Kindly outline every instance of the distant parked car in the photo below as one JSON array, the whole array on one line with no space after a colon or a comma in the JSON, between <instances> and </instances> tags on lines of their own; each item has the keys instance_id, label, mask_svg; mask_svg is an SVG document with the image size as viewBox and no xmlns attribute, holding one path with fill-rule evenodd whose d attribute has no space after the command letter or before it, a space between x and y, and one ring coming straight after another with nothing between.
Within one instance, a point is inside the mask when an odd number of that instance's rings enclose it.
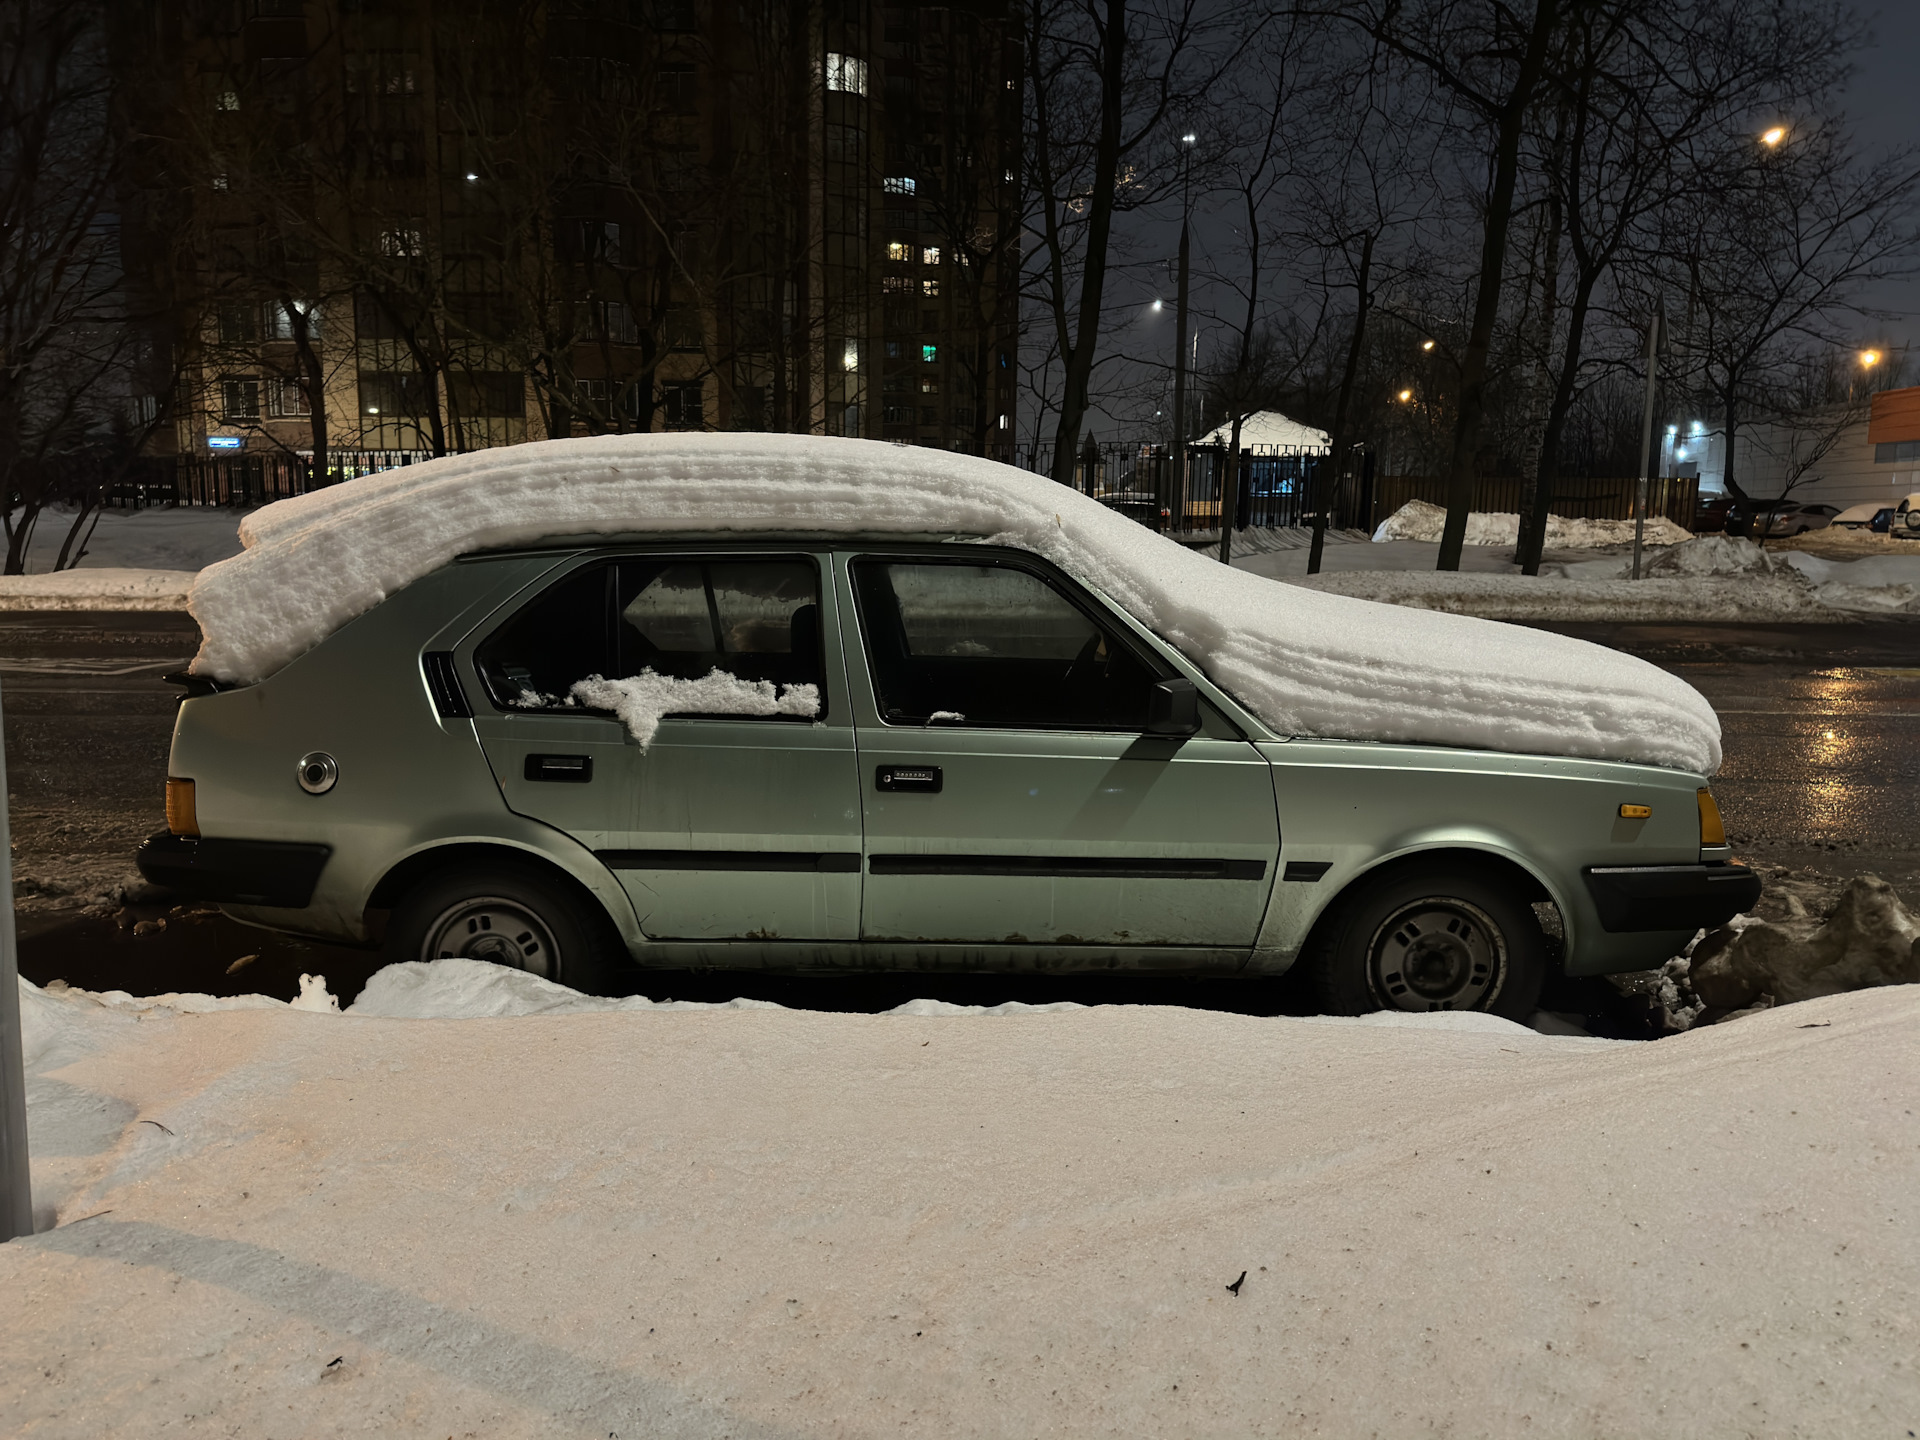
<instances>
[{"instance_id":1,"label":"distant parked car","mask_svg":"<svg viewBox=\"0 0 1920 1440\"><path fill-rule=\"evenodd\" d=\"M1697 534L1719 533L1727 529L1729 510L1731 506L1731 497L1723 495L1703 497L1696 505L1691 528Z\"/></svg>"},{"instance_id":2,"label":"distant parked car","mask_svg":"<svg viewBox=\"0 0 1920 1440\"><path fill-rule=\"evenodd\" d=\"M1889 533L1900 538L1920 540L1920 492L1912 492L1899 501L1890 518Z\"/></svg>"},{"instance_id":3,"label":"distant parked car","mask_svg":"<svg viewBox=\"0 0 1920 1440\"><path fill-rule=\"evenodd\" d=\"M1765 533L1770 537L1798 536L1812 530L1827 528L1839 513L1838 506L1816 504L1784 504L1772 508Z\"/></svg>"},{"instance_id":4,"label":"distant parked car","mask_svg":"<svg viewBox=\"0 0 1920 1440\"><path fill-rule=\"evenodd\" d=\"M1867 530L1873 533L1888 533L1895 512L1893 506L1869 502L1848 508L1835 516L1832 522L1834 527L1852 530Z\"/></svg>"}]
</instances>

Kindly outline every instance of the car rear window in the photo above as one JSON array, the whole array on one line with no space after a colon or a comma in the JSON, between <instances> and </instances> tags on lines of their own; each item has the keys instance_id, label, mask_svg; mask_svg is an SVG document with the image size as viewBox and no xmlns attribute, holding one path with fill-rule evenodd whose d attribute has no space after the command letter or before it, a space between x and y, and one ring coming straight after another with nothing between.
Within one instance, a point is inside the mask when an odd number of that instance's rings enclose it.
<instances>
[{"instance_id":1,"label":"car rear window","mask_svg":"<svg viewBox=\"0 0 1920 1440\"><path fill-rule=\"evenodd\" d=\"M748 681L822 685L818 565L806 556L758 558L654 557L603 562L570 573L526 604L477 648L474 661L495 704L518 710L568 709L567 695L576 682L595 677L615 679L651 672L694 680L717 670Z\"/></svg>"}]
</instances>

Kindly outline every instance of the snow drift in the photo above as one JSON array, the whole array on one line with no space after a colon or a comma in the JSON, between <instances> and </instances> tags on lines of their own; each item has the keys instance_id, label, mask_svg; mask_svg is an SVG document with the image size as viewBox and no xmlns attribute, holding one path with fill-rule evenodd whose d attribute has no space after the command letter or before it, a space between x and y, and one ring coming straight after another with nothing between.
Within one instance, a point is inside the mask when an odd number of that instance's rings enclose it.
<instances>
[{"instance_id":1,"label":"snow drift","mask_svg":"<svg viewBox=\"0 0 1920 1440\"><path fill-rule=\"evenodd\" d=\"M233 682L263 679L390 594L462 553L575 535L761 533L950 534L992 538L1038 552L1100 591L1187 655L1279 733L1438 744L1637 761L1711 774L1720 760L1718 720L1695 690L1646 662L1579 641L1456 616L1423 615L1287 586L1217 564L1048 479L978 458L869 441L778 435L656 434L539 442L400 468L271 505L242 523L243 554L202 571L189 605L205 636L193 670Z\"/></svg>"},{"instance_id":2,"label":"snow drift","mask_svg":"<svg viewBox=\"0 0 1920 1440\"><path fill-rule=\"evenodd\" d=\"M1633 520L1605 520L1549 515L1545 544L1547 548L1583 548L1632 543L1634 536ZM1436 543L1442 538L1447 512L1443 507L1412 499L1379 524L1372 538L1377 542L1408 540ZM1518 543L1519 515L1508 512L1475 512L1469 515L1464 543L1471 545L1512 545ZM1663 516L1647 520L1644 530L1644 543L1658 546L1675 544L1688 540L1690 532Z\"/></svg>"},{"instance_id":3,"label":"snow drift","mask_svg":"<svg viewBox=\"0 0 1920 1440\"><path fill-rule=\"evenodd\" d=\"M128 1013L23 986L36 1192L47 1229L0 1247L0 1434L39 1436L287 1435L732 1437L1245 1436L1849 1436L1905 1433L1916 1413L1913 1295L1920 1293L1920 1068L1912 1064L1920 986L1837 996L1642 1046L1493 1029L1386 1028L1119 1005L985 1017L682 1008L467 1020L400 1020L268 1010Z\"/></svg>"}]
</instances>

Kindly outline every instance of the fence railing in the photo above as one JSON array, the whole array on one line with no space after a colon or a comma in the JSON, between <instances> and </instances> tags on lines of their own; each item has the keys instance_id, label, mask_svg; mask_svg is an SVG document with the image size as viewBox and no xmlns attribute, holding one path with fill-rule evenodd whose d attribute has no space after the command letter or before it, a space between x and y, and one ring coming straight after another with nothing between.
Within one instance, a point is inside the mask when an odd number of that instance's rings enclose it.
<instances>
[{"instance_id":1,"label":"fence railing","mask_svg":"<svg viewBox=\"0 0 1920 1440\"><path fill-rule=\"evenodd\" d=\"M1218 530L1228 457L1225 446L1190 446L1183 481L1165 447L1107 445L1081 453L1072 472L1071 487L1157 530L1178 534ZM108 491L109 507L134 509L156 506L255 506L319 488L308 456L278 452L269 454L151 457L139 461ZM1253 447L1240 452L1236 528L1272 528L1311 524L1310 473L1325 451L1279 447ZM1412 499L1446 506L1447 480L1440 476L1374 475L1370 458L1335 487L1329 498L1329 525L1371 529ZM1563 477L1556 482L1551 512L1572 518L1631 519L1636 482L1627 478ZM430 459L423 451L330 451L324 483L329 484ZM1696 480L1656 478L1649 487L1649 518L1663 516L1690 530L1699 504ZM1473 507L1475 511L1517 512L1525 495L1522 478L1491 476L1476 480ZM1018 451L1014 463L1043 475L1051 471L1049 450Z\"/></svg>"},{"instance_id":2,"label":"fence railing","mask_svg":"<svg viewBox=\"0 0 1920 1440\"><path fill-rule=\"evenodd\" d=\"M1071 487L1162 532L1181 533L1219 529L1229 454L1225 446L1189 446L1184 478L1164 446L1107 446L1083 450L1072 471ZM1308 522L1308 481L1313 463L1324 451L1290 447L1253 447L1240 451L1235 528L1292 526ZM1018 453L1016 464L1042 474L1051 473L1051 450L1044 447Z\"/></svg>"},{"instance_id":3,"label":"fence railing","mask_svg":"<svg viewBox=\"0 0 1920 1440\"><path fill-rule=\"evenodd\" d=\"M1071 486L1157 529L1173 533L1218 530L1227 456L1225 446L1189 446L1186 485L1178 484L1172 457L1161 446L1104 446L1082 453L1072 472ZM1311 471L1326 456L1324 450L1259 447L1241 451L1236 528L1293 526L1311 523ZM1376 475L1369 455L1328 489L1328 525L1372 529L1412 499L1446 506L1449 482L1442 476ZM1636 484L1631 478L1563 477L1555 481L1551 512L1571 518L1632 519ZM1648 514L1691 528L1698 505L1697 481L1690 479L1655 479L1650 484ZM1519 476L1486 476L1476 479L1472 509L1478 512L1518 512L1525 495L1525 482ZM1044 447L1018 453L1016 464L1039 473L1051 473L1051 451Z\"/></svg>"},{"instance_id":4,"label":"fence railing","mask_svg":"<svg viewBox=\"0 0 1920 1440\"><path fill-rule=\"evenodd\" d=\"M255 506L309 492L317 487L426 460L430 455L410 451L329 451L325 477L315 478L310 457L282 452L241 455L147 457L135 462L123 478L109 486L104 501L109 508L138 509L156 506Z\"/></svg>"}]
</instances>

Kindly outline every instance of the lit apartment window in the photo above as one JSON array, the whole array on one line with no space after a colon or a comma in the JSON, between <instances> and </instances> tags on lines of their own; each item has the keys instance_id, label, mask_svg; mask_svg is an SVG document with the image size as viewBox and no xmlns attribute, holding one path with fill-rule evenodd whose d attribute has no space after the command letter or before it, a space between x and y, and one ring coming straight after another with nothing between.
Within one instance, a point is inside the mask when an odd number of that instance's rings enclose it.
<instances>
[{"instance_id":1,"label":"lit apartment window","mask_svg":"<svg viewBox=\"0 0 1920 1440\"><path fill-rule=\"evenodd\" d=\"M916 194L916 180L911 177L888 177L883 180L883 193L910 196Z\"/></svg>"},{"instance_id":2,"label":"lit apartment window","mask_svg":"<svg viewBox=\"0 0 1920 1440\"><path fill-rule=\"evenodd\" d=\"M843 370L847 372L857 372L859 368L859 349L857 341L849 340L844 343L842 359Z\"/></svg>"},{"instance_id":3,"label":"lit apartment window","mask_svg":"<svg viewBox=\"0 0 1920 1440\"><path fill-rule=\"evenodd\" d=\"M868 74L866 61L832 51L826 55L825 83L828 90L864 96L868 93Z\"/></svg>"},{"instance_id":4,"label":"lit apartment window","mask_svg":"<svg viewBox=\"0 0 1920 1440\"><path fill-rule=\"evenodd\" d=\"M927 279L922 282L923 292L926 297L937 298L940 292L940 282L936 279Z\"/></svg>"},{"instance_id":5,"label":"lit apartment window","mask_svg":"<svg viewBox=\"0 0 1920 1440\"><path fill-rule=\"evenodd\" d=\"M922 263L928 265L939 265L941 257L941 250L937 247L925 247L922 253Z\"/></svg>"},{"instance_id":6,"label":"lit apartment window","mask_svg":"<svg viewBox=\"0 0 1920 1440\"><path fill-rule=\"evenodd\" d=\"M888 260L899 262L910 262L913 258L914 247L906 242L889 242L886 248L886 256Z\"/></svg>"},{"instance_id":7,"label":"lit apartment window","mask_svg":"<svg viewBox=\"0 0 1920 1440\"><path fill-rule=\"evenodd\" d=\"M923 344L920 348L923 363L938 363L938 346L934 344Z\"/></svg>"},{"instance_id":8,"label":"lit apartment window","mask_svg":"<svg viewBox=\"0 0 1920 1440\"><path fill-rule=\"evenodd\" d=\"M311 341L319 341L321 312L318 302L301 300L284 301L274 300L265 307L269 339L287 341L295 339L294 315L304 318L306 338Z\"/></svg>"}]
</instances>

